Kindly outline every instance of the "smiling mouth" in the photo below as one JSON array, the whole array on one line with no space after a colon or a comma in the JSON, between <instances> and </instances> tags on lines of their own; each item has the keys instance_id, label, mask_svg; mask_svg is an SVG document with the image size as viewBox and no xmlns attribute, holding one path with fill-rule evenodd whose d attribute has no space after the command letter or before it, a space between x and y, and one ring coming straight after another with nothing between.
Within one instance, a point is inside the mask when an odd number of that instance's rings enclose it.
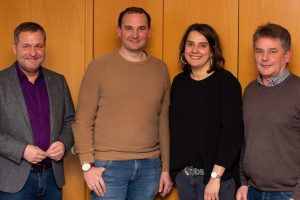
<instances>
[{"instance_id":1,"label":"smiling mouth","mask_svg":"<svg viewBox=\"0 0 300 200\"><path fill-rule=\"evenodd\" d=\"M191 54L190 58L193 59L200 59L202 57L200 56L192 56Z\"/></svg>"},{"instance_id":2,"label":"smiling mouth","mask_svg":"<svg viewBox=\"0 0 300 200\"><path fill-rule=\"evenodd\" d=\"M261 65L261 67L266 68L271 67L273 65L269 65L263 64L265 65Z\"/></svg>"}]
</instances>

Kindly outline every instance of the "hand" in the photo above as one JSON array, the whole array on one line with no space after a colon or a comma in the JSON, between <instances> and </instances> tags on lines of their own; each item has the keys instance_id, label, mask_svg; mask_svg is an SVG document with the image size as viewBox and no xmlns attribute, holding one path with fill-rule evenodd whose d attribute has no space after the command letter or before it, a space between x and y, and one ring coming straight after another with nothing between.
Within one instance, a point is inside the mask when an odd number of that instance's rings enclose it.
<instances>
[{"instance_id":1,"label":"hand","mask_svg":"<svg viewBox=\"0 0 300 200\"><path fill-rule=\"evenodd\" d=\"M236 196L236 200L247 200L248 192L248 186L244 186L246 185L242 186L238 189Z\"/></svg>"},{"instance_id":2,"label":"hand","mask_svg":"<svg viewBox=\"0 0 300 200\"><path fill-rule=\"evenodd\" d=\"M213 179L211 178L207 185L206 185L204 193L204 200L219 200L220 180L221 182L221 180L217 178Z\"/></svg>"},{"instance_id":3,"label":"hand","mask_svg":"<svg viewBox=\"0 0 300 200\"><path fill-rule=\"evenodd\" d=\"M40 162L46 158L47 156L46 152L44 151L38 147L33 145L28 144L25 148L23 155L23 158L27 161L32 164L36 164Z\"/></svg>"},{"instance_id":4,"label":"hand","mask_svg":"<svg viewBox=\"0 0 300 200\"><path fill-rule=\"evenodd\" d=\"M106 191L106 187L104 181L102 177L102 175L105 170L105 168L101 167L92 167L88 172L84 172L84 178L87 185L90 190L95 192L98 196L104 196L104 194Z\"/></svg>"},{"instance_id":5,"label":"hand","mask_svg":"<svg viewBox=\"0 0 300 200\"><path fill-rule=\"evenodd\" d=\"M52 143L46 152L48 157L53 160L57 161L61 160L65 153L65 148L64 144L60 141L56 141Z\"/></svg>"},{"instance_id":6,"label":"hand","mask_svg":"<svg viewBox=\"0 0 300 200\"><path fill-rule=\"evenodd\" d=\"M166 172L162 172L161 174L159 186L159 192L162 198L164 197L171 191L173 183L172 182L170 177L169 172L165 171Z\"/></svg>"}]
</instances>

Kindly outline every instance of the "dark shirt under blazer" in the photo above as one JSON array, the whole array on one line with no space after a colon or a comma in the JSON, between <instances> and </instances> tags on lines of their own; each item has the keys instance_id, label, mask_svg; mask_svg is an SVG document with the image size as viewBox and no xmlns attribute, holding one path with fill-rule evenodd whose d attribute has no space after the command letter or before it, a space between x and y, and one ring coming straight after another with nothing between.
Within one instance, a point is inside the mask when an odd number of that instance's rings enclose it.
<instances>
[{"instance_id":1,"label":"dark shirt under blazer","mask_svg":"<svg viewBox=\"0 0 300 200\"><path fill-rule=\"evenodd\" d=\"M0 191L9 192L17 192L21 190L25 183L30 173L31 164L26 161L22 158L24 150L27 144L34 144L32 130L26 106L16 69L15 64L0 72ZM73 144L73 136L71 126L74 119L74 108L70 93L65 78L61 75L49 70L42 68L43 73L48 93L50 106L50 143L58 140L63 142L68 150L70 149ZM63 164L63 160L57 161L52 161L53 170L58 187L62 187L65 182Z\"/></svg>"}]
</instances>

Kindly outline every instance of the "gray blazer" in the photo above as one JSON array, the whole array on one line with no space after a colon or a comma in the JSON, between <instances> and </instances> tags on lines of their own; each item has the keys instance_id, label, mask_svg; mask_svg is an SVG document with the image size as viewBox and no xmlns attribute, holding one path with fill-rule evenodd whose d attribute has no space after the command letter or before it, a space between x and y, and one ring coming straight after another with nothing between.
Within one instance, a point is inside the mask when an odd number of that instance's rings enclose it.
<instances>
[{"instance_id":1,"label":"gray blazer","mask_svg":"<svg viewBox=\"0 0 300 200\"><path fill-rule=\"evenodd\" d=\"M0 72L0 191L15 193L21 190L25 183L30 173L31 164L22 159L23 152L27 144L34 144L33 136L25 102L16 69L14 63L13 65ZM68 151L73 144L73 136L71 126L74 119L74 108L70 93L65 78L61 75L49 70L42 68L48 93L50 105L51 143L58 140L63 141ZM63 164L63 159L57 162L52 160L53 170L57 184L60 188L65 184Z\"/></svg>"}]
</instances>

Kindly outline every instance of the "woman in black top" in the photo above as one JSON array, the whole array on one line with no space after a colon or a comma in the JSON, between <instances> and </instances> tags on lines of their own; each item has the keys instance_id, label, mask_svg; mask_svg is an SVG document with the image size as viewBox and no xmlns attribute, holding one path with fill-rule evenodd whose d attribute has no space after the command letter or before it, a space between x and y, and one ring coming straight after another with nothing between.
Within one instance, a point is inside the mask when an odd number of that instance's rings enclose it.
<instances>
[{"instance_id":1,"label":"woman in black top","mask_svg":"<svg viewBox=\"0 0 300 200\"><path fill-rule=\"evenodd\" d=\"M180 48L180 59L182 63L183 72L177 75L174 79L171 90L170 121L170 134L171 140L170 156L171 172L175 177L175 179L181 200L194 200L199 199L211 200L215 199L228 200L233 200L236 187L235 180L239 178L238 165L238 158L243 136L242 113L241 87L237 79L228 71L223 69L224 63L221 46L217 33L208 24L193 24L186 31L181 41Z\"/></svg>"}]
</instances>

